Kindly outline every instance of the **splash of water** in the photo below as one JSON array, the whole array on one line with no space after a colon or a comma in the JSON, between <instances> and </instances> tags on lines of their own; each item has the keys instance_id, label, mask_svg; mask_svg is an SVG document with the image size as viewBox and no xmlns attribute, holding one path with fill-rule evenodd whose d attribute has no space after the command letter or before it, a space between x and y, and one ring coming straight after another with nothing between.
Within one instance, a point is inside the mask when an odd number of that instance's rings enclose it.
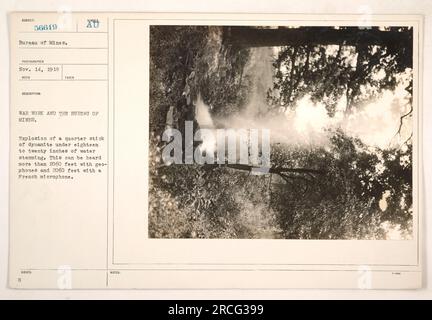
<instances>
[{"instance_id":1,"label":"splash of water","mask_svg":"<svg viewBox=\"0 0 432 320\"><path fill-rule=\"evenodd\" d=\"M345 116L346 100L345 95L340 99L336 108L336 113L333 117L329 116L324 104L313 102L310 96L306 95L297 101L295 106L288 110L281 110L276 114L270 114L266 99L267 90L273 86L273 68L272 63L274 56L273 48L253 48L251 52L251 57L245 68L245 72L252 80L249 103L237 114L223 119L217 119L217 125L227 128L240 129L267 129L271 131L272 142L309 147L329 145L328 129L340 129L350 136L358 137L366 144L383 148L400 144L408 138L412 131L412 121L406 121L399 137L395 141L395 134L400 123L400 116L406 113L409 108L408 99L408 94L405 90L406 81L402 81L393 91L387 90L382 92L380 96L375 100L358 107L347 117ZM215 122L211 117L210 109L199 96L196 104L197 120L202 128L215 128ZM408 79L409 73L401 76ZM209 141L206 145L211 145L214 141Z\"/></svg>"},{"instance_id":2,"label":"splash of water","mask_svg":"<svg viewBox=\"0 0 432 320\"><path fill-rule=\"evenodd\" d=\"M196 119L199 124L201 128L214 128L214 123L210 113L210 107L204 103L200 93L199 95L198 93L197 101L195 103L195 107Z\"/></svg>"}]
</instances>

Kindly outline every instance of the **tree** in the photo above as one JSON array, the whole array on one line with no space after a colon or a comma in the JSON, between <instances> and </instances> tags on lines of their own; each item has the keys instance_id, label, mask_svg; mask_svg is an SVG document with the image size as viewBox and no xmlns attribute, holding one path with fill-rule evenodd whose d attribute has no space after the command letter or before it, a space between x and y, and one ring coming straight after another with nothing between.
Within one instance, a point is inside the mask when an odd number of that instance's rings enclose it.
<instances>
[{"instance_id":1,"label":"tree","mask_svg":"<svg viewBox=\"0 0 432 320\"><path fill-rule=\"evenodd\" d=\"M325 168L324 173L316 177L305 192L300 188L298 183L278 183L276 179L271 192L271 208L276 212L286 238L347 238L381 238L385 236L381 225L386 222L392 225L398 225L409 234L412 229L412 173L411 162L412 146L409 142L405 148L393 148L384 150L377 148L373 150L358 139L350 137L339 130L331 134L331 144L329 149L323 148L308 150L300 147L280 150L276 150L278 157L274 160L285 165L294 164L314 168ZM387 206L384 210L380 206L380 202L385 194Z\"/></svg>"},{"instance_id":2,"label":"tree","mask_svg":"<svg viewBox=\"0 0 432 320\"><path fill-rule=\"evenodd\" d=\"M412 67L413 39L412 28L404 27L394 27L384 28L372 27L368 28L348 27L312 27L280 28L226 27L224 30L225 44L241 47L273 46L282 47L274 64L276 71L276 81L272 89L269 93L269 101L278 106L293 107L297 101L308 93L314 101L324 102L330 115L334 115L336 105L342 96L346 97L346 109L348 113L358 104L375 97L384 89L393 90L397 83L397 75ZM412 82L406 88L410 94L412 90Z\"/></svg>"}]
</instances>

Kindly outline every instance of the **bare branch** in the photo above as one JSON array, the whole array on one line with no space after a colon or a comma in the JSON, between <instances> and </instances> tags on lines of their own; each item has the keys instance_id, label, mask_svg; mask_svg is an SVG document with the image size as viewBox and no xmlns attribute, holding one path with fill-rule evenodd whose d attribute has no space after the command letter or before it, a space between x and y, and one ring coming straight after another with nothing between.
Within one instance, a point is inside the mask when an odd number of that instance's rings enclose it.
<instances>
[{"instance_id":1,"label":"bare branch","mask_svg":"<svg viewBox=\"0 0 432 320\"><path fill-rule=\"evenodd\" d=\"M405 114L400 117L400 121L398 130L396 134L395 133L395 137L396 135L400 135L401 130L403 125L403 122L404 118L405 118L411 115L413 111L413 107L411 104L410 109L406 114Z\"/></svg>"}]
</instances>

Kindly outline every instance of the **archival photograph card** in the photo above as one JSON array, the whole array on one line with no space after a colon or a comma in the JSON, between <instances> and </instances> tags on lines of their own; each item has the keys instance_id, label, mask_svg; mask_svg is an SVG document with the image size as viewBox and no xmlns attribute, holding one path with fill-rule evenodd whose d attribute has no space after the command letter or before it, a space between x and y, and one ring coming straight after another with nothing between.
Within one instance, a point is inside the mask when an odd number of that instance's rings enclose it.
<instances>
[{"instance_id":1,"label":"archival photograph card","mask_svg":"<svg viewBox=\"0 0 432 320\"><path fill-rule=\"evenodd\" d=\"M412 289L422 287L422 198L421 181L422 159L422 16L410 15L179 14L169 13L57 13L15 12L10 14L11 77L10 230L9 285L13 288L127 288L319 288Z\"/></svg>"}]
</instances>

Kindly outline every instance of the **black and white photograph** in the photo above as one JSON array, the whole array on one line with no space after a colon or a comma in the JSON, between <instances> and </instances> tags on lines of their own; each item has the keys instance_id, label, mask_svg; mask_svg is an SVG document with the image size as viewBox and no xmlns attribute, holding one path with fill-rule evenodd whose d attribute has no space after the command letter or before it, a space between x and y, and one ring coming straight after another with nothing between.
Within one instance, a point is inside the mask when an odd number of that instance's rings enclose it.
<instances>
[{"instance_id":1,"label":"black and white photograph","mask_svg":"<svg viewBox=\"0 0 432 320\"><path fill-rule=\"evenodd\" d=\"M149 188L148 236L152 238L245 239L321 239L404 240L413 238L413 196L412 169L415 135L413 97L413 28L405 26L201 26L151 25L150 30Z\"/></svg>"},{"instance_id":2,"label":"black and white photograph","mask_svg":"<svg viewBox=\"0 0 432 320\"><path fill-rule=\"evenodd\" d=\"M10 7L5 14L5 62L4 97L9 99L5 114L5 178L8 193L3 207L2 240L4 287L0 295L28 298L47 291L54 298L90 297L88 289L109 298L119 296L159 298L193 298L248 299L427 298L431 293L428 249L432 243L428 191L432 184L432 149L426 147L432 136L431 118L432 44L431 30L432 8L423 1L399 2L306 0L302 2L231 2L226 8L219 2L187 4L174 2L162 8L155 2L124 8L61 11ZM173 303L163 309L161 315L203 317L207 316L268 314L269 308L247 303L222 303L213 304Z\"/></svg>"}]
</instances>

